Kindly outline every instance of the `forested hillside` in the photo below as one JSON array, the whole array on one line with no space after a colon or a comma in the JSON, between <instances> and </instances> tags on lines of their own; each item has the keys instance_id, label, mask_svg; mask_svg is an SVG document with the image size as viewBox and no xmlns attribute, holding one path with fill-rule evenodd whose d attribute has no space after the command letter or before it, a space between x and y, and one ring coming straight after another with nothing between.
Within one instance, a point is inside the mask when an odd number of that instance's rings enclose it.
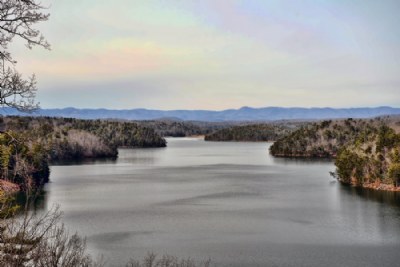
<instances>
[{"instance_id":1,"label":"forested hillside","mask_svg":"<svg viewBox=\"0 0 400 267\"><path fill-rule=\"evenodd\" d=\"M371 132L367 135L363 135L363 139L358 139L354 140L349 144L341 148L335 161L337 175L340 181L350 184L379 189L400 190L400 134L396 133L394 129L386 125L382 125L375 131Z\"/></svg>"},{"instance_id":2,"label":"forested hillside","mask_svg":"<svg viewBox=\"0 0 400 267\"><path fill-rule=\"evenodd\" d=\"M336 174L337 178L344 183L374 188L390 190L398 190L400 185L400 117L382 117L382 118L358 120L351 119L334 121L325 121L307 126L301 128L289 135L280 139L270 147L271 154L275 156L290 157L322 157L335 158Z\"/></svg>"},{"instance_id":3,"label":"forested hillside","mask_svg":"<svg viewBox=\"0 0 400 267\"><path fill-rule=\"evenodd\" d=\"M171 120L166 119L162 120L154 120L138 121L134 121L139 125L153 129L157 133L162 136L177 137L185 137L192 136L205 135L217 130L226 128L242 124L244 123L239 122L212 122L190 121L185 121Z\"/></svg>"},{"instance_id":4,"label":"forested hillside","mask_svg":"<svg viewBox=\"0 0 400 267\"><path fill-rule=\"evenodd\" d=\"M140 126L135 123L94 120L96 121L61 118L39 117L0 117L1 132L0 139L0 170L2 183L0 187L4 187L4 181L20 185L23 190L27 188L36 187L48 181L49 171L48 162L64 160L75 160L85 158L116 157L118 153L118 147L166 147L165 139L156 134L153 129Z\"/></svg>"},{"instance_id":5,"label":"forested hillside","mask_svg":"<svg viewBox=\"0 0 400 267\"><path fill-rule=\"evenodd\" d=\"M155 133L153 129L143 127L131 122L121 122L98 120L83 120L68 118L34 117L7 117L0 118L0 122L3 126L4 130L10 130L28 135L33 139L39 141L49 149L51 160L76 159L87 157L102 157L117 156L117 147L163 147L167 144L164 139Z\"/></svg>"},{"instance_id":6,"label":"forested hillside","mask_svg":"<svg viewBox=\"0 0 400 267\"><path fill-rule=\"evenodd\" d=\"M36 140L31 139L27 133L21 133L9 131L0 134L0 191L10 192L21 190L27 191L33 188L37 188L48 181L49 173L49 163L48 150L43 143L36 139Z\"/></svg>"},{"instance_id":7,"label":"forested hillside","mask_svg":"<svg viewBox=\"0 0 400 267\"><path fill-rule=\"evenodd\" d=\"M389 117L384 118L370 119L357 119L335 120L337 121L328 120L304 126L285 137L278 140L271 146L270 150L272 155L276 156L291 157L329 157L333 158L337 156L339 149L345 145L354 142L363 142L363 140L372 134L377 132L380 125L394 125L396 119Z\"/></svg>"},{"instance_id":8,"label":"forested hillside","mask_svg":"<svg viewBox=\"0 0 400 267\"><path fill-rule=\"evenodd\" d=\"M219 130L205 136L205 141L250 141L254 142L261 141L272 141L285 136L289 134L293 131L299 127L298 124L289 123L285 123L277 124L269 123L271 124L256 124L250 125L236 126L224 129Z\"/></svg>"}]
</instances>

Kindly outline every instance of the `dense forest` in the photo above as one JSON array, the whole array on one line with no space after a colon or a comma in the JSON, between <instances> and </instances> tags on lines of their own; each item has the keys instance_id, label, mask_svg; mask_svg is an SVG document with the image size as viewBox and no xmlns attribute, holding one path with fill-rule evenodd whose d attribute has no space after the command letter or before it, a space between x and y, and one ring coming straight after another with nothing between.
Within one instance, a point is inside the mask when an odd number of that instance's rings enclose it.
<instances>
[{"instance_id":1,"label":"dense forest","mask_svg":"<svg viewBox=\"0 0 400 267\"><path fill-rule=\"evenodd\" d=\"M350 143L340 149L335 162L337 175L338 179L344 183L379 189L394 190L400 189L400 134L396 133L394 129L386 125L382 125L367 134L361 134L359 138L354 140Z\"/></svg>"},{"instance_id":2,"label":"dense forest","mask_svg":"<svg viewBox=\"0 0 400 267\"><path fill-rule=\"evenodd\" d=\"M122 122L99 120L84 120L69 118L31 117L6 117L0 119L0 123L2 124L5 131L9 130L29 134L30 137L39 141L49 148L50 156L51 160L58 160L73 159L89 157L104 157L117 156L117 147L166 147L166 141L151 129L131 122Z\"/></svg>"},{"instance_id":3,"label":"dense forest","mask_svg":"<svg viewBox=\"0 0 400 267\"><path fill-rule=\"evenodd\" d=\"M232 127L219 130L205 136L205 141L251 141L255 142L260 141L271 141L276 140L282 137L286 136L299 127L299 123L271 123L267 124L257 124L237 126Z\"/></svg>"},{"instance_id":4,"label":"dense forest","mask_svg":"<svg viewBox=\"0 0 400 267\"><path fill-rule=\"evenodd\" d=\"M377 132L380 125L392 125L394 128L397 121L396 117L384 117L386 118L366 119L359 119L355 120L350 118L345 120L326 120L321 122L317 122L304 126L290 134L276 141L270 148L271 154L275 156L290 157L320 157L335 158L340 148L347 144L357 141L357 142L361 142L371 134Z\"/></svg>"},{"instance_id":5,"label":"dense forest","mask_svg":"<svg viewBox=\"0 0 400 267\"><path fill-rule=\"evenodd\" d=\"M270 147L271 154L275 156L288 157L320 157L335 158L335 164L337 169L335 174L340 181L350 184L383 189L392 189L400 186L400 133L400 117L393 116L373 119L360 119L356 120L352 119L332 121L328 120L302 127L289 135L278 140Z\"/></svg>"},{"instance_id":6,"label":"dense forest","mask_svg":"<svg viewBox=\"0 0 400 267\"><path fill-rule=\"evenodd\" d=\"M167 137L184 137L204 135L208 134L214 131L230 127L241 124L241 122L212 122L190 121L185 121L162 119L164 120L156 120L134 121L140 125L149 128L154 129L155 132L162 136Z\"/></svg>"},{"instance_id":7,"label":"dense forest","mask_svg":"<svg viewBox=\"0 0 400 267\"><path fill-rule=\"evenodd\" d=\"M118 147L166 147L166 141L152 129L144 127L132 122L121 122L97 120L84 120L65 118L35 117L0 117L0 122L2 133L0 137L0 166L2 185L7 181L20 185L24 191L28 187L35 187L48 181L49 171L48 163L56 161L87 158L116 157L118 153Z\"/></svg>"},{"instance_id":8,"label":"dense forest","mask_svg":"<svg viewBox=\"0 0 400 267\"><path fill-rule=\"evenodd\" d=\"M20 190L27 191L31 189L36 188L44 183L48 182L49 172L49 165L48 150L43 143L37 140L33 140L29 138L28 134L9 131L0 134L0 188L7 192Z\"/></svg>"}]
</instances>

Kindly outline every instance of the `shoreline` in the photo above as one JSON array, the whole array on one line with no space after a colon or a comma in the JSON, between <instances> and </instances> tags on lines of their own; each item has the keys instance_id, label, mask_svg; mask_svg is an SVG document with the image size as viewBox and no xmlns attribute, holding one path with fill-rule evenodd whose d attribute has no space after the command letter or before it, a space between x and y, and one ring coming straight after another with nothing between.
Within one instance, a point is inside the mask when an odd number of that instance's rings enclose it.
<instances>
[{"instance_id":1,"label":"shoreline","mask_svg":"<svg viewBox=\"0 0 400 267\"><path fill-rule=\"evenodd\" d=\"M204 141L211 142L227 142L238 143L242 142L249 143L272 143L276 141L274 140L259 141L249 140L210 140L204 139Z\"/></svg>"},{"instance_id":2,"label":"shoreline","mask_svg":"<svg viewBox=\"0 0 400 267\"><path fill-rule=\"evenodd\" d=\"M271 153L272 156L279 158L296 158L313 159L334 159L336 158L336 154L335 156L329 156L323 155L317 156L313 155L295 154L288 155L286 154L273 154Z\"/></svg>"},{"instance_id":3,"label":"shoreline","mask_svg":"<svg viewBox=\"0 0 400 267\"><path fill-rule=\"evenodd\" d=\"M400 192L400 186L396 186L379 182L362 184L358 184L354 182L348 183L344 182L339 177L337 180L343 184L345 185L349 185L355 187L363 188L380 191L395 192ZM308 159L313 160L311 159L319 160L324 159L329 160L333 160L337 157L333 156L329 157L323 156L313 156L298 154L293 155L277 154L270 154L274 157L278 158L295 159Z\"/></svg>"},{"instance_id":4,"label":"shoreline","mask_svg":"<svg viewBox=\"0 0 400 267\"><path fill-rule=\"evenodd\" d=\"M378 191L395 192L400 192L400 187L397 187L393 185L385 184L377 182L373 183L364 184L362 185L354 183L348 183L344 182L339 179L338 179L340 182L346 185L349 185L353 187L364 188Z\"/></svg>"}]
</instances>

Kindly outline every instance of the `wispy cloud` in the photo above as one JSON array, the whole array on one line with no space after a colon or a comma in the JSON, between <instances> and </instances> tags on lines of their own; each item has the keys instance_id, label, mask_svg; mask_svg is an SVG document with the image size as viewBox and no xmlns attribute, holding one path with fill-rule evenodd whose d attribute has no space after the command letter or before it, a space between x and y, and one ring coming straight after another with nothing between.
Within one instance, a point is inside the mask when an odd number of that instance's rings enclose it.
<instances>
[{"instance_id":1,"label":"wispy cloud","mask_svg":"<svg viewBox=\"0 0 400 267\"><path fill-rule=\"evenodd\" d=\"M186 108L202 108L221 109L246 105L251 106L357 106L400 105L400 97L395 93L399 86L400 54L399 4L395 1L266 1L130 1L126 0L110 1L87 0L78 3L65 0L51 1L51 20L41 25L44 33L54 46L51 52L38 49L28 51L18 44L12 48L20 62L18 66L24 73L34 72L38 75L40 88L39 99L44 107L68 106L122 108L146 107L167 109ZM67 93L72 90L80 94L79 99Z\"/></svg>"}]
</instances>

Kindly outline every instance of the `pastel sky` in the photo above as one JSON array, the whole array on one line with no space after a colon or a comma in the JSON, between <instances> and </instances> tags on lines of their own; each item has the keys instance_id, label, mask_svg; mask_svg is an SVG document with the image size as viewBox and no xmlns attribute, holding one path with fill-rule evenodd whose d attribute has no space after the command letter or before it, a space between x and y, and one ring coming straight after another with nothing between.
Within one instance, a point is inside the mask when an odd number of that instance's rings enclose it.
<instances>
[{"instance_id":1,"label":"pastel sky","mask_svg":"<svg viewBox=\"0 0 400 267\"><path fill-rule=\"evenodd\" d=\"M84 0L80 1L62 0L42 0L43 4L49 6L50 20L38 25L52 46L51 52L37 47L32 50L26 49L22 42L13 42L12 51L18 62L17 68L26 75L36 73L38 80L38 100L43 108L59 108L66 107L128 109L135 108L172 109L212 109L219 110L244 106L261 107L269 106L334 107L389 106L400 107L400 0L315 0L311 1L261 0L157 0Z\"/></svg>"}]
</instances>

